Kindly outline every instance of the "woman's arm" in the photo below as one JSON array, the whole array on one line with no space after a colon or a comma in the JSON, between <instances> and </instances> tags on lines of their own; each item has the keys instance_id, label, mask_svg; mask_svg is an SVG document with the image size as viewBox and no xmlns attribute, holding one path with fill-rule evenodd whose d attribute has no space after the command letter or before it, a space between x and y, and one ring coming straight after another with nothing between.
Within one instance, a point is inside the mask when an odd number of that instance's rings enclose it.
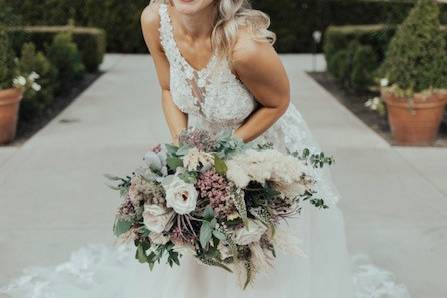
<instances>
[{"instance_id":1,"label":"woman's arm","mask_svg":"<svg viewBox=\"0 0 447 298\"><path fill-rule=\"evenodd\" d=\"M272 46L265 42L255 41L246 33L242 33L233 51L232 60L232 67L234 72L255 97L261 107L257 110L235 131L235 135L240 138L246 143L255 139L271 127L283 114L286 111L290 101L290 89L288 77L278 55Z\"/></svg>"},{"instance_id":2,"label":"woman's arm","mask_svg":"<svg viewBox=\"0 0 447 298\"><path fill-rule=\"evenodd\" d=\"M144 10L141 16L141 25L143 34L145 41L153 59L156 69L162 93L162 106L166 121L170 130L171 136L174 143L178 143L178 137L181 131L187 127L187 115L182 112L173 102L170 91L169 76L169 63L160 43L159 23L160 21L158 11L159 5L149 5Z\"/></svg>"}]
</instances>

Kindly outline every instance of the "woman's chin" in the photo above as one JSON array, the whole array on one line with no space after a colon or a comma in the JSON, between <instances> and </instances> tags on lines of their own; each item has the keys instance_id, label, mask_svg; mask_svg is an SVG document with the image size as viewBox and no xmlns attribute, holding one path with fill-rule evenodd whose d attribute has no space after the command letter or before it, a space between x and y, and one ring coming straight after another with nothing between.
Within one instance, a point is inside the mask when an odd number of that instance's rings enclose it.
<instances>
[{"instance_id":1,"label":"woman's chin","mask_svg":"<svg viewBox=\"0 0 447 298\"><path fill-rule=\"evenodd\" d=\"M208 3L204 3L202 2L207 2L209 1L195 0L173 0L174 5L177 11L184 14L194 14L204 8L203 6Z\"/></svg>"}]
</instances>

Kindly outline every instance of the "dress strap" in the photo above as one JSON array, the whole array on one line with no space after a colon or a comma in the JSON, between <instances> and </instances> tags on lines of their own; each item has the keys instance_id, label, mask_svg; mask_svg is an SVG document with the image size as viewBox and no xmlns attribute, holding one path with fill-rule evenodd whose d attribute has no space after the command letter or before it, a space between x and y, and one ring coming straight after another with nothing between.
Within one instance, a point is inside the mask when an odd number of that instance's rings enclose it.
<instances>
[{"instance_id":1,"label":"dress strap","mask_svg":"<svg viewBox=\"0 0 447 298\"><path fill-rule=\"evenodd\" d=\"M172 25L171 27L168 11L168 5L162 2L159 7L160 25L159 29L160 35L160 41L164 51L170 63L174 62L175 50L175 46L174 41L172 37Z\"/></svg>"}]
</instances>

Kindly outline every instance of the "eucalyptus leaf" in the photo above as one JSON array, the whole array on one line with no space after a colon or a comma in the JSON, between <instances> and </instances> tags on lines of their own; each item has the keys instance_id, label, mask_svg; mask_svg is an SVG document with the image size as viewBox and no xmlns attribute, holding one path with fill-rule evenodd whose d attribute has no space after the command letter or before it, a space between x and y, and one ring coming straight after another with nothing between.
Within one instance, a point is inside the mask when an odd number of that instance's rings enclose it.
<instances>
[{"instance_id":1,"label":"eucalyptus leaf","mask_svg":"<svg viewBox=\"0 0 447 298\"><path fill-rule=\"evenodd\" d=\"M127 232L131 229L133 223L122 219L117 218L115 221L113 229L114 235L118 237L123 234Z\"/></svg>"},{"instance_id":2,"label":"eucalyptus leaf","mask_svg":"<svg viewBox=\"0 0 447 298\"><path fill-rule=\"evenodd\" d=\"M121 178L120 177L108 174L104 174L104 176L108 179L112 181L120 181L123 179Z\"/></svg>"},{"instance_id":3,"label":"eucalyptus leaf","mask_svg":"<svg viewBox=\"0 0 447 298\"><path fill-rule=\"evenodd\" d=\"M221 232L217 230L214 230L213 233L214 236L218 239L222 241L226 239L225 233L224 235L222 232Z\"/></svg>"},{"instance_id":4,"label":"eucalyptus leaf","mask_svg":"<svg viewBox=\"0 0 447 298\"><path fill-rule=\"evenodd\" d=\"M141 263L146 263L148 260L145 250L142 244L140 244L137 248L136 255L136 259Z\"/></svg>"},{"instance_id":5,"label":"eucalyptus leaf","mask_svg":"<svg viewBox=\"0 0 447 298\"><path fill-rule=\"evenodd\" d=\"M203 214L203 218L207 221L211 221L214 217L214 210L209 206L207 207L206 207Z\"/></svg>"},{"instance_id":6,"label":"eucalyptus leaf","mask_svg":"<svg viewBox=\"0 0 447 298\"><path fill-rule=\"evenodd\" d=\"M228 169L226 163L225 165L225 161L220 158L216 155L214 155L214 163L215 169L218 174L222 176L225 176L227 172Z\"/></svg>"},{"instance_id":7,"label":"eucalyptus leaf","mask_svg":"<svg viewBox=\"0 0 447 298\"><path fill-rule=\"evenodd\" d=\"M176 171L177 168L183 166L183 162L179 157L173 156L169 156L167 159L167 164L169 168L173 171Z\"/></svg>"},{"instance_id":8,"label":"eucalyptus leaf","mask_svg":"<svg viewBox=\"0 0 447 298\"><path fill-rule=\"evenodd\" d=\"M165 145L165 146L168 154L171 155L176 155L176 154L179 149L179 147L174 145L168 144Z\"/></svg>"},{"instance_id":9,"label":"eucalyptus leaf","mask_svg":"<svg viewBox=\"0 0 447 298\"><path fill-rule=\"evenodd\" d=\"M213 230L214 228L215 227L217 223L217 219L215 218L213 218L210 222L210 226Z\"/></svg>"},{"instance_id":10,"label":"eucalyptus leaf","mask_svg":"<svg viewBox=\"0 0 447 298\"><path fill-rule=\"evenodd\" d=\"M196 184L197 182L197 174L194 172L182 172L178 177L184 181L186 183L192 184Z\"/></svg>"},{"instance_id":11,"label":"eucalyptus leaf","mask_svg":"<svg viewBox=\"0 0 447 298\"><path fill-rule=\"evenodd\" d=\"M212 228L211 228L209 223L205 221L204 223L203 221L200 231L200 243L202 247L202 248L206 248L208 244L212 237Z\"/></svg>"},{"instance_id":12,"label":"eucalyptus leaf","mask_svg":"<svg viewBox=\"0 0 447 298\"><path fill-rule=\"evenodd\" d=\"M176 155L179 156L185 156L191 148L190 146L186 145L185 145L181 147L177 150Z\"/></svg>"}]
</instances>

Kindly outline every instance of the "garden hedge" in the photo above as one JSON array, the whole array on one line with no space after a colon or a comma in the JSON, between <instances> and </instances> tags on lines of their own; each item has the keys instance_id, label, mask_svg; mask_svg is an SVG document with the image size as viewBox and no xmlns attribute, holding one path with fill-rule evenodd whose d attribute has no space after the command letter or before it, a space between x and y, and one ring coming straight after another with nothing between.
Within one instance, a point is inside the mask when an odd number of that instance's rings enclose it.
<instances>
[{"instance_id":1,"label":"garden hedge","mask_svg":"<svg viewBox=\"0 0 447 298\"><path fill-rule=\"evenodd\" d=\"M20 53L22 45L27 42L33 42L36 46L37 50L44 51L52 41L57 34L65 32L71 32L73 40L76 44L79 50L83 64L84 64L88 72L93 72L97 71L100 64L102 63L106 49L106 35L104 30L95 28L64 26L27 26L23 27L9 27L8 30L13 47L16 53Z\"/></svg>"},{"instance_id":2,"label":"garden hedge","mask_svg":"<svg viewBox=\"0 0 447 298\"><path fill-rule=\"evenodd\" d=\"M330 26L325 33L324 46L324 52L328 66L328 71L338 79L347 87L355 89L366 89L372 82L372 76L375 70L377 70L383 61L389 44L396 31L397 26L383 25L360 25L356 26ZM369 79L361 78L353 78L353 69L367 69L371 75ZM353 59L361 46L361 51L370 51L373 58L368 60L365 54L363 59ZM447 41L447 27L443 25L442 31Z\"/></svg>"},{"instance_id":3,"label":"garden hedge","mask_svg":"<svg viewBox=\"0 0 447 298\"><path fill-rule=\"evenodd\" d=\"M270 15L272 23L271 29L277 33L278 39L276 47L279 52L309 52L313 50L312 32L316 30L324 32L329 25L366 24L386 23L395 24L401 23L412 6L411 2L405 1L329 0L252 0L251 2L254 8L260 9ZM140 30L140 13L150 0L134 0L130 1L114 0L44 0L37 2L33 0L6 0L16 16L20 16L24 25L66 25L72 18L78 26L92 26L106 29L107 34L108 50L112 52L147 52ZM447 23L447 6L443 5L443 21Z\"/></svg>"}]
</instances>

